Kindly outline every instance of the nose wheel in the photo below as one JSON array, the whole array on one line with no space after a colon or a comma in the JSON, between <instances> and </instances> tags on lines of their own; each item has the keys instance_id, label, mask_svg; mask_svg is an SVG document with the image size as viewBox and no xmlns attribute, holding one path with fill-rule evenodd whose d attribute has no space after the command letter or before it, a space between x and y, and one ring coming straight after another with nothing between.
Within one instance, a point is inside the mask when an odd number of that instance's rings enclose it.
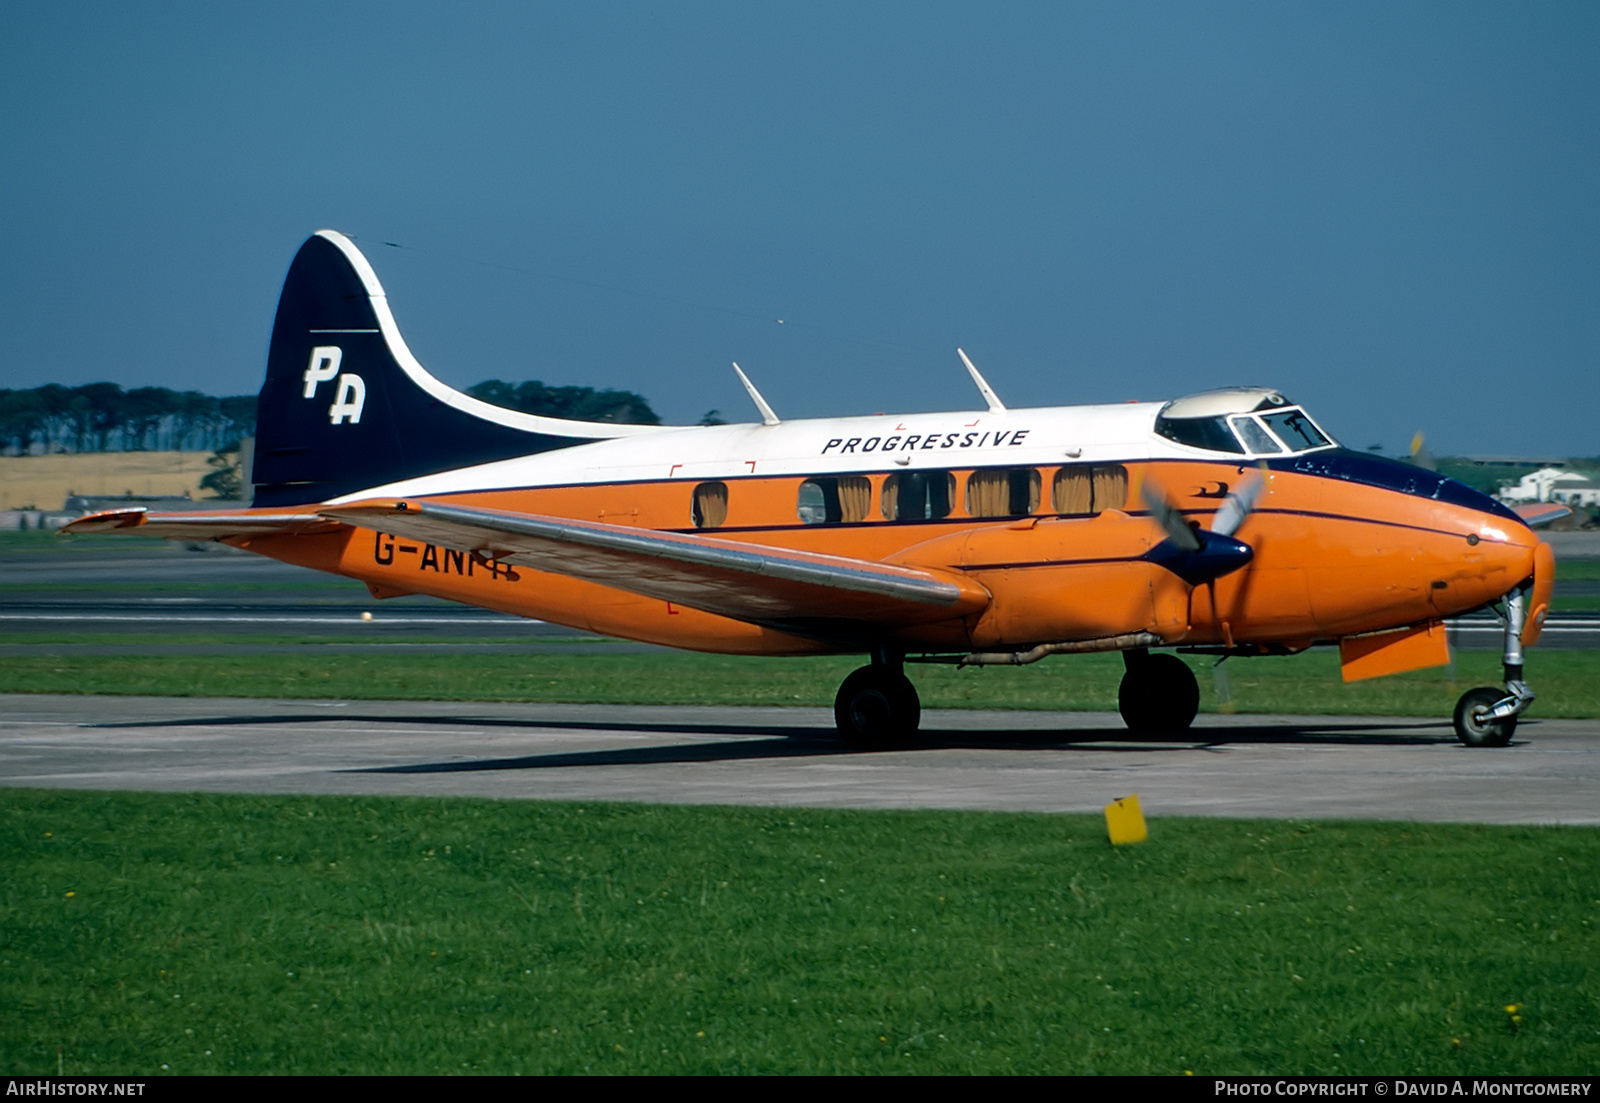
<instances>
[{"instance_id":1,"label":"nose wheel","mask_svg":"<svg viewBox=\"0 0 1600 1103\"><path fill-rule=\"evenodd\" d=\"M1503 747L1509 743L1514 733L1517 721L1516 715L1494 718L1495 707L1508 698L1506 692L1493 687L1480 687L1468 691L1459 698L1454 710L1453 723L1458 739L1467 747Z\"/></svg>"},{"instance_id":2,"label":"nose wheel","mask_svg":"<svg viewBox=\"0 0 1600 1103\"><path fill-rule=\"evenodd\" d=\"M846 678L836 696L835 709L836 726L846 743L860 747L879 747L892 746L908 740L916 731L920 722L920 701L914 687L897 665L876 664L855 670Z\"/></svg>"},{"instance_id":3,"label":"nose wheel","mask_svg":"<svg viewBox=\"0 0 1600 1103\"><path fill-rule=\"evenodd\" d=\"M1118 699L1120 713L1130 731L1139 736L1181 735L1190 727L1198 711L1199 687L1192 670L1181 659L1169 654L1150 654L1145 651L1124 651L1125 673L1120 683Z\"/></svg>"},{"instance_id":4,"label":"nose wheel","mask_svg":"<svg viewBox=\"0 0 1600 1103\"><path fill-rule=\"evenodd\" d=\"M1459 740L1468 747L1504 747L1510 742L1521 714L1535 699L1535 695L1523 679L1523 654L1521 642L1529 586L1525 584L1505 596L1503 661L1505 688L1481 687L1467 691L1458 699L1453 716L1453 726Z\"/></svg>"}]
</instances>

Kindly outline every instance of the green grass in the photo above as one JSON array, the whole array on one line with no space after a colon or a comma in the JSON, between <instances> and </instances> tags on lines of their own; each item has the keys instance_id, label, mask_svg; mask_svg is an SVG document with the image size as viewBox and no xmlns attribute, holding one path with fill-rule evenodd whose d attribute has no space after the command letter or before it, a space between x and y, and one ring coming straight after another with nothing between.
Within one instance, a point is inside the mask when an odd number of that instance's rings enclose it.
<instances>
[{"instance_id":1,"label":"green grass","mask_svg":"<svg viewBox=\"0 0 1600 1103\"><path fill-rule=\"evenodd\" d=\"M41 532L37 530L19 531L8 530L0 532L0 552L40 550L68 545L77 542L75 537L61 536L54 532Z\"/></svg>"},{"instance_id":2,"label":"green grass","mask_svg":"<svg viewBox=\"0 0 1600 1103\"><path fill-rule=\"evenodd\" d=\"M619 639L589 635L556 636L510 631L493 634L468 634L443 636L441 632L421 630L402 632L385 631L381 636L365 639L352 635L347 628L342 627L324 634L220 634L214 631L141 633L36 631L8 636L4 642L29 644L44 647L58 645L91 645L111 648L124 647L133 652L155 645L180 645L210 647L299 646L310 648L347 645L361 647L383 648L391 644L427 644L443 646L470 644L509 646L565 646L569 645L634 647L643 646Z\"/></svg>"},{"instance_id":3,"label":"green grass","mask_svg":"<svg viewBox=\"0 0 1600 1103\"><path fill-rule=\"evenodd\" d=\"M1558 562L1557 567L1557 587L1559 591L1562 582L1587 582L1600 580L1600 560L1575 560ZM1550 603L1552 611L1565 612L1590 612L1600 610L1600 595L1586 594L1564 595L1558 592L1552 598Z\"/></svg>"},{"instance_id":4,"label":"green grass","mask_svg":"<svg viewBox=\"0 0 1600 1103\"><path fill-rule=\"evenodd\" d=\"M1593 829L1153 819L1150 843L1113 851L1097 816L743 809L387 798L202 796L9 790L0 814L6 873L0 894L0 1047L6 1074L624 1072L1587 1074L1600 1064L1596 834Z\"/></svg>"},{"instance_id":5,"label":"green grass","mask_svg":"<svg viewBox=\"0 0 1600 1103\"><path fill-rule=\"evenodd\" d=\"M74 552L101 551L117 546L109 542L116 540L135 554L140 554L136 549L143 546L156 547L158 542L151 540L136 540L128 537L103 534L87 535L66 535L54 530L40 531L35 529L26 531L0 531L0 555L11 553L34 553L50 551Z\"/></svg>"},{"instance_id":6,"label":"green grass","mask_svg":"<svg viewBox=\"0 0 1600 1103\"><path fill-rule=\"evenodd\" d=\"M0 692L316 698L479 700L558 702L830 706L840 681L861 659L848 657L773 659L663 652L636 654L447 654L321 655L309 644L303 654L160 656L7 656L0 659ZM1233 711L1449 717L1459 693L1470 686L1499 684L1500 670L1495 652L1461 652L1452 683L1448 667L1346 685L1340 681L1336 651L1320 650L1291 658L1232 659L1225 664ZM1057 657L1028 667L957 670L948 666L907 665L926 708L992 708L1114 710L1123 663L1117 655ZM1600 651L1534 651L1527 667L1538 698L1529 717L1600 717ZM1189 658L1201 685L1203 710L1222 710L1211 660Z\"/></svg>"}]
</instances>

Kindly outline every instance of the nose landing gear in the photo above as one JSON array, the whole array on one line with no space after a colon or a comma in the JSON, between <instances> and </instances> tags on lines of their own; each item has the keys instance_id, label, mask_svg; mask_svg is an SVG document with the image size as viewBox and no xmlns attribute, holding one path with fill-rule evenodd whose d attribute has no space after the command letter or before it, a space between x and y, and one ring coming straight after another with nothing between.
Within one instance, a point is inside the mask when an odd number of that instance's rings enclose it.
<instances>
[{"instance_id":1,"label":"nose landing gear","mask_svg":"<svg viewBox=\"0 0 1600 1103\"><path fill-rule=\"evenodd\" d=\"M1537 697L1523 680L1523 654L1521 640L1526 614L1526 603L1531 583L1525 583L1505 596L1503 663L1505 690L1482 686L1468 691L1458 699L1453 718L1455 732L1462 743L1470 747L1504 747L1510 742L1519 717Z\"/></svg>"}]
</instances>

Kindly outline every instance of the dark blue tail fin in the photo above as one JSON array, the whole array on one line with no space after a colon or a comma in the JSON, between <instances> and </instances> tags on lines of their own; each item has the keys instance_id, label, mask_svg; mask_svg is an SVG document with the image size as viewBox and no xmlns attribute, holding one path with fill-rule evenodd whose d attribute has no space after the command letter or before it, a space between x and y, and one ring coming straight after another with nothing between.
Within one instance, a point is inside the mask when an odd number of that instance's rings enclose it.
<instances>
[{"instance_id":1,"label":"dark blue tail fin","mask_svg":"<svg viewBox=\"0 0 1600 1103\"><path fill-rule=\"evenodd\" d=\"M366 258L342 235L325 229L306 241L291 264L280 299L269 350L267 375L259 396L253 475L256 505L273 507L317 503L403 479L650 430L645 427L564 421L500 409L454 390L428 374L407 349L390 312L384 292Z\"/></svg>"}]
</instances>

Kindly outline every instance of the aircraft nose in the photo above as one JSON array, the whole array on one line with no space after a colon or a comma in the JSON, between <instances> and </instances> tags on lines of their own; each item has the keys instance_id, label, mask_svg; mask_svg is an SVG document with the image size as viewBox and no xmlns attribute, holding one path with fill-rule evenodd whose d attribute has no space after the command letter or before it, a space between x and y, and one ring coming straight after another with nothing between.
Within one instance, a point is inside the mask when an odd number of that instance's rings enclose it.
<instances>
[{"instance_id":1,"label":"aircraft nose","mask_svg":"<svg viewBox=\"0 0 1600 1103\"><path fill-rule=\"evenodd\" d=\"M1536 537L1529 541L1504 542L1491 545L1493 550L1488 558L1495 566L1502 568L1501 583L1503 592L1520 585L1535 574L1535 554L1540 544Z\"/></svg>"},{"instance_id":2,"label":"aircraft nose","mask_svg":"<svg viewBox=\"0 0 1600 1103\"><path fill-rule=\"evenodd\" d=\"M1434 564L1435 575L1430 581L1433 608L1441 615L1454 616L1499 600L1537 574L1550 575L1549 570L1536 572L1536 549L1543 546L1529 528L1519 523L1509 523L1498 516L1477 514L1464 537L1454 537L1446 547L1455 546Z\"/></svg>"}]
</instances>

